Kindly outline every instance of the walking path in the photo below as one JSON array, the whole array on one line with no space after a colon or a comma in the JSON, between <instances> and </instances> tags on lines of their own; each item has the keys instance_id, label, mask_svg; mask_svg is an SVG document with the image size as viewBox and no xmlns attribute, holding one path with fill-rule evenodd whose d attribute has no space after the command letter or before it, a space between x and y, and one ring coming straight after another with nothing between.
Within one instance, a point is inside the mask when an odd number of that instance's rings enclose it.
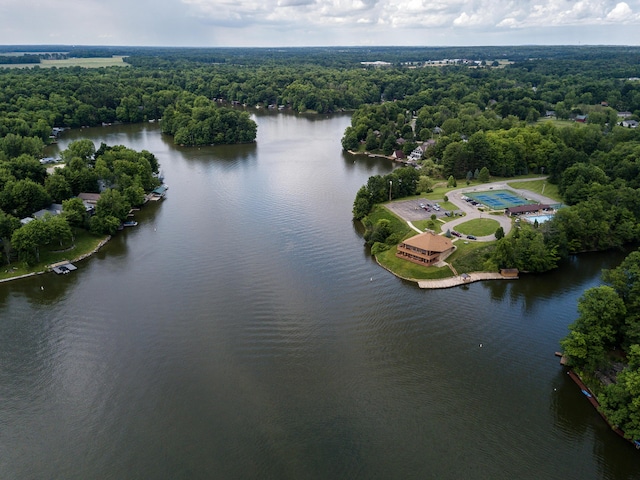
<instances>
[{"instance_id":1,"label":"walking path","mask_svg":"<svg viewBox=\"0 0 640 480\"><path fill-rule=\"evenodd\" d=\"M428 280L422 280L418 281L418 286L423 289L436 289L449 288L485 280L510 280L517 279L517 277L503 277L500 273L492 272L473 272L475 273L464 274L442 279Z\"/></svg>"}]
</instances>

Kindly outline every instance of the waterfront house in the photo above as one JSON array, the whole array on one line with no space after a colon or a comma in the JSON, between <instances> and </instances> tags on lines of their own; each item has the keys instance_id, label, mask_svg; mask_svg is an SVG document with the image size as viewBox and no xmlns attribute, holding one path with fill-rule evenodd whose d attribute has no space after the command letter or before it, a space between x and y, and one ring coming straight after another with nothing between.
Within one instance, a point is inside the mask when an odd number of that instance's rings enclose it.
<instances>
[{"instance_id":1,"label":"waterfront house","mask_svg":"<svg viewBox=\"0 0 640 480\"><path fill-rule=\"evenodd\" d=\"M454 247L453 243L449 238L429 232L425 232L414 236L405 240L397 246L396 256L420 265L431 266L444 259L454 251Z\"/></svg>"},{"instance_id":2,"label":"waterfront house","mask_svg":"<svg viewBox=\"0 0 640 480\"><path fill-rule=\"evenodd\" d=\"M637 128L638 126L638 121L631 119L626 119L622 121L621 125L626 128Z\"/></svg>"}]
</instances>

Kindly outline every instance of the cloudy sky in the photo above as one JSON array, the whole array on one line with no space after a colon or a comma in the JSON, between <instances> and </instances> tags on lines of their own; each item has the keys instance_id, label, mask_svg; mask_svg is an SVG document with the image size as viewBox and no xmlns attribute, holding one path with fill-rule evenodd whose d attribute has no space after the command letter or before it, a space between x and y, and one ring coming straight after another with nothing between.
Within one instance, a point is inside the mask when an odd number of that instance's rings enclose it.
<instances>
[{"instance_id":1,"label":"cloudy sky","mask_svg":"<svg viewBox=\"0 0 640 480\"><path fill-rule=\"evenodd\" d=\"M595 44L640 45L640 0L303 0L0 0L0 44L146 45L151 46L251 46L424 45L429 46L452 45Z\"/></svg>"}]
</instances>

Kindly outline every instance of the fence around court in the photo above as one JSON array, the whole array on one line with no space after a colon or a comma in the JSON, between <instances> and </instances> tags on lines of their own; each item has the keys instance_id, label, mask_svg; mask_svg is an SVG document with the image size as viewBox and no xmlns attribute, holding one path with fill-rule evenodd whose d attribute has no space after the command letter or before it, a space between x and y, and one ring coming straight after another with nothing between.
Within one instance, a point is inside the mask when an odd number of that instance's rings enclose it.
<instances>
[{"instance_id":1,"label":"fence around court","mask_svg":"<svg viewBox=\"0 0 640 480\"><path fill-rule=\"evenodd\" d=\"M477 192L465 192L464 195L495 210L504 209L515 206L531 204L532 202L512 192L505 190L492 191L488 190L487 191Z\"/></svg>"}]
</instances>

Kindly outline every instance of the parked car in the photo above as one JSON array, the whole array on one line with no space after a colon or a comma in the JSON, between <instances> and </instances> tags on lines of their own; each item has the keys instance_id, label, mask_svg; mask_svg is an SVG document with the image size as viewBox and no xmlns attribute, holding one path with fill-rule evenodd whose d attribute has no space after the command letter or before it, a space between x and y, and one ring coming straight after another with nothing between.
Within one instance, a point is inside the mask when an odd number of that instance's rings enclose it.
<instances>
[{"instance_id":1,"label":"parked car","mask_svg":"<svg viewBox=\"0 0 640 480\"><path fill-rule=\"evenodd\" d=\"M467 239L474 240L478 239L475 237L477 236L472 235L467 235Z\"/></svg>"},{"instance_id":2,"label":"parked car","mask_svg":"<svg viewBox=\"0 0 640 480\"><path fill-rule=\"evenodd\" d=\"M452 233L451 234L457 237L461 238L462 236L462 234L454 230L450 232Z\"/></svg>"}]
</instances>

